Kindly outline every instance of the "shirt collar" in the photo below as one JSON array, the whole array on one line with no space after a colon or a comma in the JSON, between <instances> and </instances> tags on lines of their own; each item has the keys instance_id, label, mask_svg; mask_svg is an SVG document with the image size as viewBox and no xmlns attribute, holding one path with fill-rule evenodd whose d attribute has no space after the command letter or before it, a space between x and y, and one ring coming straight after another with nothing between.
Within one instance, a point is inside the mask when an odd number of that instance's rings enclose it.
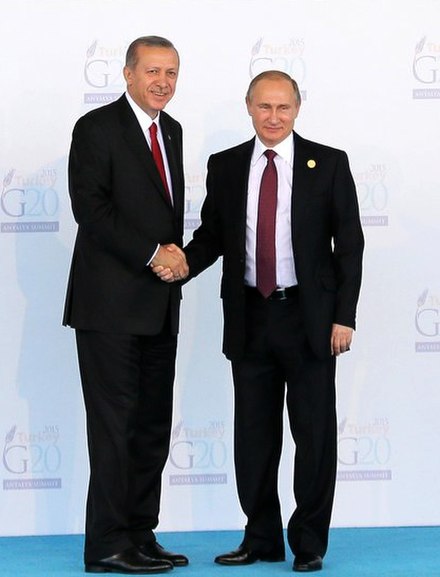
<instances>
[{"instance_id":1,"label":"shirt collar","mask_svg":"<svg viewBox=\"0 0 440 577\"><path fill-rule=\"evenodd\" d=\"M156 123L159 128L160 110L154 120L145 112L142 109L133 99L127 91L125 94L126 98L132 109L144 133L146 133L149 129L152 124Z\"/></svg>"},{"instance_id":2,"label":"shirt collar","mask_svg":"<svg viewBox=\"0 0 440 577\"><path fill-rule=\"evenodd\" d=\"M294 145L293 132L291 132L284 140L275 146L268 149L273 150L286 162L293 168L293 149ZM267 146L263 144L257 134L255 140L255 144L251 162L252 166L259 161L261 157L268 148Z\"/></svg>"}]
</instances>

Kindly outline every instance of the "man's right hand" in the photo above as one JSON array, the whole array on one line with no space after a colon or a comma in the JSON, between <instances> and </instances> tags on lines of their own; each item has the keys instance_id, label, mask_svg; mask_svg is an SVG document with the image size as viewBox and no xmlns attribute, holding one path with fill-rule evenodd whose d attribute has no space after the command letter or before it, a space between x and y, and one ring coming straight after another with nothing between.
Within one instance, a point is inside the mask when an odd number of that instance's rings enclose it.
<instances>
[{"instance_id":1,"label":"man's right hand","mask_svg":"<svg viewBox=\"0 0 440 577\"><path fill-rule=\"evenodd\" d=\"M161 245L158 251L150 264L150 266L155 274L157 274L162 281L171 282L184 279L188 276L189 270L184 252L175 244L169 244L167 245Z\"/></svg>"}]
</instances>

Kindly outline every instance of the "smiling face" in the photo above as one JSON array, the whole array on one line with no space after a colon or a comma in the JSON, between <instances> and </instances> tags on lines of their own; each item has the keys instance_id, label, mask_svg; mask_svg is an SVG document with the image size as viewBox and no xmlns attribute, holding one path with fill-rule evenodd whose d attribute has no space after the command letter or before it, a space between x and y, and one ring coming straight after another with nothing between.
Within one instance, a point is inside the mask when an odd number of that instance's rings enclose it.
<instances>
[{"instance_id":1,"label":"smiling face","mask_svg":"<svg viewBox=\"0 0 440 577\"><path fill-rule=\"evenodd\" d=\"M294 122L299 112L300 104L297 100L292 84L289 80L280 77L276 78L263 78L257 82L251 91L246 100L248 112L252 119L253 125L258 136L265 146L272 148L284 140L292 131L294 126Z\"/></svg>"},{"instance_id":2,"label":"smiling face","mask_svg":"<svg viewBox=\"0 0 440 577\"><path fill-rule=\"evenodd\" d=\"M124 67L124 75L127 85L127 91L136 103L152 118L156 117L158 112L163 110L174 94L179 70L179 59L176 50L171 48L141 45L137 47L135 65Z\"/></svg>"}]
</instances>

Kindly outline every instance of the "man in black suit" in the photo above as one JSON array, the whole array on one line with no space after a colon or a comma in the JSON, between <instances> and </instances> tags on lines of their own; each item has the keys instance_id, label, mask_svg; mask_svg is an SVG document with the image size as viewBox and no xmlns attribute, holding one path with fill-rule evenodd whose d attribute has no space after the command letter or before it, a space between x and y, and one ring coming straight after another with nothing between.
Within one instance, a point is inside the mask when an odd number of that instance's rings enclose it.
<instances>
[{"instance_id":1,"label":"man in black suit","mask_svg":"<svg viewBox=\"0 0 440 577\"><path fill-rule=\"evenodd\" d=\"M115 102L88 113L75 124L69 160L69 188L73 211L78 227L68 287L63 324L75 328L79 364L86 409L90 472L90 479L86 513L85 572L116 572L141 574L161 572L189 563L185 556L167 551L157 543L153 531L158 523L162 471L167 459L170 435L176 348L181 294L179 286L164 285L151 271L149 264L167 264L177 277L187 275L186 258L177 246L183 244L184 180L182 158L182 130L180 124L162 110L174 94L179 68L179 56L172 43L161 37L140 37L128 47L124 72L127 92Z\"/></svg>"},{"instance_id":2,"label":"man in black suit","mask_svg":"<svg viewBox=\"0 0 440 577\"><path fill-rule=\"evenodd\" d=\"M335 484L336 458L335 357L349 349L355 324L355 314L360 287L364 240L360 223L357 197L346 154L342 151L303 139L292 129L302 101L296 82L283 72L267 71L253 78L245 100L257 135L251 141L211 156L208 163L207 194L202 210L201 225L185 249L191 278L195 276L223 255L223 272L221 287L224 315L224 353L232 362L235 397L235 465L240 503L248 520L243 541L238 549L217 557L216 562L226 565L244 565L258 561L282 561L285 555L277 481L282 442L282 422L285 393L291 430L296 446L294 477L295 510L288 523L288 542L295 556L293 570L298 571L319 571L326 551ZM154 270L167 282L175 279L171 271L159 267Z\"/></svg>"}]
</instances>

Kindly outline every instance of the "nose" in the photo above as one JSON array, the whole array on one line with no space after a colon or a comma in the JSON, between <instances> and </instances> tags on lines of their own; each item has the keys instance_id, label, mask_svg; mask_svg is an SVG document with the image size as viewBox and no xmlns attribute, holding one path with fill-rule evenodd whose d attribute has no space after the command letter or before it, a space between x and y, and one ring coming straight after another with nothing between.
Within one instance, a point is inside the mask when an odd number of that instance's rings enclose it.
<instances>
[{"instance_id":1,"label":"nose","mask_svg":"<svg viewBox=\"0 0 440 577\"><path fill-rule=\"evenodd\" d=\"M167 80L166 73L165 71L161 72L160 72L156 80L158 85L160 86L164 86L167 84Z\"/></svg>"},{"instance_id":2,"label":"nose","mask_svg":"<svg viewBox=\"0 0 440 577\"><path fill-rule=\"evenodd\" d=\"M278 120L278 116L277 111L274 107L274 109L271 109L269 117L269 122L272 124L277 124Z\"/></svg>"}]
</instances>

